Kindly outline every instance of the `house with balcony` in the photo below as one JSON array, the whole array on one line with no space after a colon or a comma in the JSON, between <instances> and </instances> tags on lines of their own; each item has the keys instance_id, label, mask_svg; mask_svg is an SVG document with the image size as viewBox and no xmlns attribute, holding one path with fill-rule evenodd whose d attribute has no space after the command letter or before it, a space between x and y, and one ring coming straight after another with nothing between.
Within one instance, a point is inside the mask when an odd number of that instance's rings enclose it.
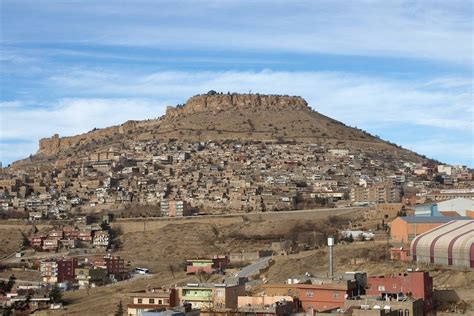
<instances>
[{"instance_id":1,"label":"house with balcony","mask_svg":"<svg viewBox=\"0 0 474 316\"><path fill-rule=\"evenodd\" d=\"M190 304L194 308L200 309L204 312L215 311L223 311L236 310L238 297L245 295L245 284L241 283L242 284L233 285L222 283L193 283L177 287L178 293L178 299L179 305Z\"/></svg>"},{"instance_id":2,"label":"house with balcony","mask_svg":"<svg viewBox=\"0 0 474 316\"><path fill-rule=\"evenodd\" d=\"M108 282L107 273L106 269L98 268L77 268L75 272L75 278L79 285L79 288L87 288L99 286L106 284Z\"/></svg>"},{"instance_id":3,"label":"house with balcony","mask_svg":"<svg viewBox=\"0 0 474 316\"><path fill-rule=\"evenodd\" d=\"M107 231L97 231L94 233L93 246L96 248L102 248L100 247L107 248L109 245L110 239L109 234Z\"/></svg>"},{"instance_id":4,"label":"house with balcony","mask_svg":"<svg viewBox=\"0 0 474 316\"><path fill-rule=\"evenodd\" d=\"M132 316L136 316L141 315L145 312L155 310L161 310L177 306L177 290L173 288L153 288L151 289L145 290L128 293L128 297L132 298L132 303L127 305L127 315Z\"/></svg>"}]
</instances>

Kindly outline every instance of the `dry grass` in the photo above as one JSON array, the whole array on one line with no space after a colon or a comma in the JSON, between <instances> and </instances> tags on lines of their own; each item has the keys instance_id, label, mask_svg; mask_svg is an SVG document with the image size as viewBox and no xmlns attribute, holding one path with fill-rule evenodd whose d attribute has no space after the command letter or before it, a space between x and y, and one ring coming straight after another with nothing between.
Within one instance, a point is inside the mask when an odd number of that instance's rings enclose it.
<instances>
[{"instance_id":1,"label":"dry grass","mask_svg":"<svg viewBox=\"0 0 474 316\"><path fill-rule=\"evenodd\" d=\"M22 237L21 230L16 228L0 228L0 258L7 256L19 250L20 246L21 248L23 238Z\"/></svg>"}]
</instances>

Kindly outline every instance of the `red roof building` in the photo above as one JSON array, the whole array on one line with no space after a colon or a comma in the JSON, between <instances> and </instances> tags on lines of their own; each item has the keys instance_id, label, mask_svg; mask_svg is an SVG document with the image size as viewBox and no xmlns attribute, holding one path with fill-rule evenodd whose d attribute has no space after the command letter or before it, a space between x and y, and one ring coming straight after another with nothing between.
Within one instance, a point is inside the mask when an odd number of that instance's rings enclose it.
<instances>
[{"instance_id":1,"label":"red roof building","mask_svg":"<svg viewBox=\"0 0 474 316\"><path fill-rule=\"evenodd\" d=\"M426 316L433 308L433 279L430 277L428 272L422 271L415 271L396 275L391 275L371 277L368 278L368 287L365 293L369 296L379 296L383 298L397 298L401 293L408 296L419 299L423 299L424 303L424 312Z\"/></svg>"}]
</instances>

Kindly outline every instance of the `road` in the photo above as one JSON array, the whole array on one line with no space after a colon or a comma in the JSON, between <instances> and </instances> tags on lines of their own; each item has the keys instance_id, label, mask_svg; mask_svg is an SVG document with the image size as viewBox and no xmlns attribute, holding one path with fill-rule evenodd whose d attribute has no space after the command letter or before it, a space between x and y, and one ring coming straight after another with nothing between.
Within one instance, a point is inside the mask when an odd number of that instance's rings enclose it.
<instances>
[{"instance_id":1,"label":"road","mask_svg":"<svg viewBox=\"0 0 474 316\"><path fill-rule=\"evenodd\" d=\"M30 260L41 260L48 259L65 256L71 256L79 258L82 257L86 257L106 255L106 253L98 253L94 252L78 254L69 252L39 252L31 254L26 253L23 257L19 257L11 256L9 258L1 259L0 262L4 264L11 263L17 263L26 262Z\"/></svg>"},{"instance_id":2,"label":"road","mask_svg":"<svg viewBox=\"0 0 474 316\"><path fill-rule=\"evenodd\" d=\"M259 273L260 271L268 266L271 259L271 257L264 257L262 258L261 258L257 261L256 262L245 267L235 274L236 277L249 277Z\"/></svg>"},{"instance_id":3,"label":"road","mask_svg":"<svg viewBox=\"0 0 474 316\"><path fill-rule=\"evenodd\" d=\"M332 208L323 208L303 210L278 211L256 212L235 212L227 214L211 214L191 216L169 218L163 217L135 217L117 218L113 221L118 222L133 220L150 221L150 220L165 221L170 221L205 218L226 217L231 217L250 216L248 217L263 215L280 215L304 213L332 212L335 214L340 213L344 213L348 211L355 211L365 209L368 207L350 207Z\"/></svg>"},{"instance_id":4,"label":"road","mask_svg":"<svg viewBox=\"0 0 474 316\"><path fill-rule=\"evenodd\" d=\"M18 284L35 285L41 285L45 283L34 281L25 280L15 279L15 283ZM0 278L0 281L9 281L9 278Z\"/></svg>"}]
</instances>

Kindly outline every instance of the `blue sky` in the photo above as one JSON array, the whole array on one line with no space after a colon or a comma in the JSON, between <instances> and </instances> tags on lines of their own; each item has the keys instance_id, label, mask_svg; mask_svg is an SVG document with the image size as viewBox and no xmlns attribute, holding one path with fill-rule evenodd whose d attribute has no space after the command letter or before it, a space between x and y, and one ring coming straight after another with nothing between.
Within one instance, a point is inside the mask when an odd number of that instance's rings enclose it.
<instances>
[{"instance_id":1,"label":"blue sky","mask_svg":"<svg viewBox=\"0 0 474 316\"><path fill-rule=\"evenodd\" d=\"M474 166L473 97L472 57L473 51L472 1L190 1L98 1L0 0L0 75L0 159L4 165L36 152L39 139L57 133L63 136L72 135L134 119L145 119L161 116L167 106L185 102L188 97L213 89L218 91L271 93L302 95L314 109L349 125L358 127L415 151L448 163Z\"/></svg>"}]
</instances>

